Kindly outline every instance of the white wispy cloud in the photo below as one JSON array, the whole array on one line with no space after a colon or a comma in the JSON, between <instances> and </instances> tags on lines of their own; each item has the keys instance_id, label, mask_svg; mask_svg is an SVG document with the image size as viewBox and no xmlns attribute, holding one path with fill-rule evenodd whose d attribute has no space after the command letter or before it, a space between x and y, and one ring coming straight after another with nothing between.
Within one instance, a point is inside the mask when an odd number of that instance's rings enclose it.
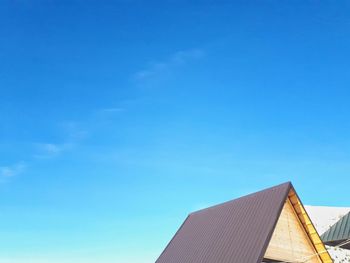
<instances>
[{"instance_id":1,"label":"white wispy cloud","mask_svg":"<svg viewBox=\"0 0 350 263\"><path fill-rule=\"evenodd\" d=\"M60 144L50 143L37 143L36 146L36 151L37 151L34 157L39 158L48 158L52 157L57 156L63 152L73 147L72 143L64 143Z\"/></svg>"},{"instance_id":2,"label":"white wispy cloud","mask_svg":"<svg viewBox=\"0 0 350 263\"><path fill-rule=\"evenodd\" d=\"M89 131L83 128L84 124L82 122L74 121L65 121L58 124L58 125L60 129L63 133L66 138L66 140L73 141L79 141L84 139L89 136Z\"/></svg>"},{"instance_id":3,"label":"white wispy cloud","mask_svg":"<svg viewBox=\"0 0 350 263\"><path fill-rule=\"evenodd\" d=\"M49 154L56 154L60 153L63 149L63 147L59 145L50 143L45 143L47 144L42 144L40 145L43 151L44 151Z\"/></svg>"},{"instance_id":4,"label":"white wispy cloud","mask_svg":"<svg viewBox=\"0 0 350 263\"><path fill-rule=\"evenodd\" d=\"M25 170L26 166L27 165L23 162L19 162L17 163L12 165L6 166L0 166L0 176L3 177L11 177L16 176L20 174Z\"/></svg>"},{"instance_id":5,"label":"white wispy cloud","mask_svg":"<svg viewBox=\"0 0 350 263\"><path fill-rule=\"evenodd\" d=\"M185 50L176 52L163 61L160 61L149 63L149 66L139 71L134 74L134 79L139 80L141 80L156 76L174 67L178 66L183 65L193 60L195 60L199 59L203 57L205 53L202 49L191 49L189 50Z\"/></svg>"}]
</instances>

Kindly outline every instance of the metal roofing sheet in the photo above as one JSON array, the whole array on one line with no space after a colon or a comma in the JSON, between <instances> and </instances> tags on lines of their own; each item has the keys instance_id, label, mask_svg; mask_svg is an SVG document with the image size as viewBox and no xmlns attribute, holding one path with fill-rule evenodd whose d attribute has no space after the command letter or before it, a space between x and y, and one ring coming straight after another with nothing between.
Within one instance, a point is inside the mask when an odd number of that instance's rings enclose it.
<instances>
[{"instance_id":1,"label":"metal roofing sheet","mask_svg":"<svg viewBox=\"0 0 350 263\"><path fill-rule=\"evenodd\" d=\"M350 243L345 244L346 240L350 239L350 212L349 212L333 225L321 236L322 239L325 244L333 246L337 246L343 243L344 242L345 245L341 246L343 248L350 249Z\"/></svg>"},{"instance_id":2,"label":"metal roofing sheet","mask_svg":"<svg viewBox=\"0 0 350 263\"><path fill-rule=\"evenodd\" d=\"M189 215L183 224L155 263L211 263L215 262L226 263L257 263L262 261L262 260L285 201L292 184L288 182L262 191L215 206L195 212Z\"/></svg>"}]
</instances>

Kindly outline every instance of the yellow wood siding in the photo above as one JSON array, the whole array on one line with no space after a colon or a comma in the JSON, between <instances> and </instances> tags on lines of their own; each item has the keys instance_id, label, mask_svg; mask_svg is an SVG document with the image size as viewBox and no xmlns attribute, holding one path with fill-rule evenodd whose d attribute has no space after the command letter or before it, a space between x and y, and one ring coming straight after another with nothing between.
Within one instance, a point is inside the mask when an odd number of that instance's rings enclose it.
<instances>
[{"instance_id":1,"label":"yellow wood siding","mask_svg":"<svg viewBox=\"0 0 350 263\"><path fill-rule=\"evenodd\" d=\"M318 263L322 262L316 254L317 253L312 243L304 229L302 224L301 224L292 204L290 203L289 198L287 198L275 229L267 250L265 254L265 258L289 262L297 262Z\"/></svg>"},{"instance_id":2,"label":"yellow wood siding","mask_svg":"<svg viewBox=\"0 0 350 263\"><path fill-rule=\"evenodd\" d=\"M289 193L288 197L294 209L294 210L298 216L299 220L302 224L304 229L308 235L312 243L321 259L323 263L333 263L333 261L325 247L322 241L310 219L305 210L302 204L294 190L292 188Z\"/></svg>"}]
</instances>

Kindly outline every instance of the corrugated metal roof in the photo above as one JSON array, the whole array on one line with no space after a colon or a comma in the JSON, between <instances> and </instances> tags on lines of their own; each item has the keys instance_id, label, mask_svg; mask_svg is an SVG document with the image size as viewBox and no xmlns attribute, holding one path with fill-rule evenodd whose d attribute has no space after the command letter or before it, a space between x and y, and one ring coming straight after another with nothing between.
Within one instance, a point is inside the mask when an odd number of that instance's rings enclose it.
<instances>
[{"instance_id":1,"label":"corrugated metal roof","mask_svg":"<svg viewBox=\"0 0 350 263\"><path fill-rule=\"evenodd\" d=\"M292 186L289 182L244 197L202 210L190 214L158 259L156 263L235 263L260 263L262 260L285 201Z\"/></svg>"},{"instance_id":2,"label":"corrugated metal roof","mask_svg":"<svg viewBox=\"0 0 350 263\"><path fill-rule=\"evenodd\" d=\"M324 243L331 246L336 246L342 243L346 240L350 239L350 213L348 213L345 215L338 221L333 225L331 226L329 230L324 233L321 237ZM347 245L341 246L343 248L350 249L350 243L345 244Z\"/></svg>"}]
</instances>

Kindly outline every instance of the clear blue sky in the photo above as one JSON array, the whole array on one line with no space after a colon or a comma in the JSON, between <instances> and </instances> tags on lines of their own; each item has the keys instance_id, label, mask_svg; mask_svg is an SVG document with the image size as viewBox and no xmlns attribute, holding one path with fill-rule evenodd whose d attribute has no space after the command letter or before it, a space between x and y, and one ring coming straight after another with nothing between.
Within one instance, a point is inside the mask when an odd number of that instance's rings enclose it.
<instances>
[{"instance_id":1,"label":"clear blue sky","mask_svg":"<svg viewBox=\"0 0 350 263\"><path fill-rule=\"evenodd\" d=\"M154 262L185 217L191 211L286 181L292 181L304 203L314 205L349 206L350 144L350 3L346 1L110 1L1 0L0 8L0 263L139 263Z\"/></svg>"}]
</instances>

